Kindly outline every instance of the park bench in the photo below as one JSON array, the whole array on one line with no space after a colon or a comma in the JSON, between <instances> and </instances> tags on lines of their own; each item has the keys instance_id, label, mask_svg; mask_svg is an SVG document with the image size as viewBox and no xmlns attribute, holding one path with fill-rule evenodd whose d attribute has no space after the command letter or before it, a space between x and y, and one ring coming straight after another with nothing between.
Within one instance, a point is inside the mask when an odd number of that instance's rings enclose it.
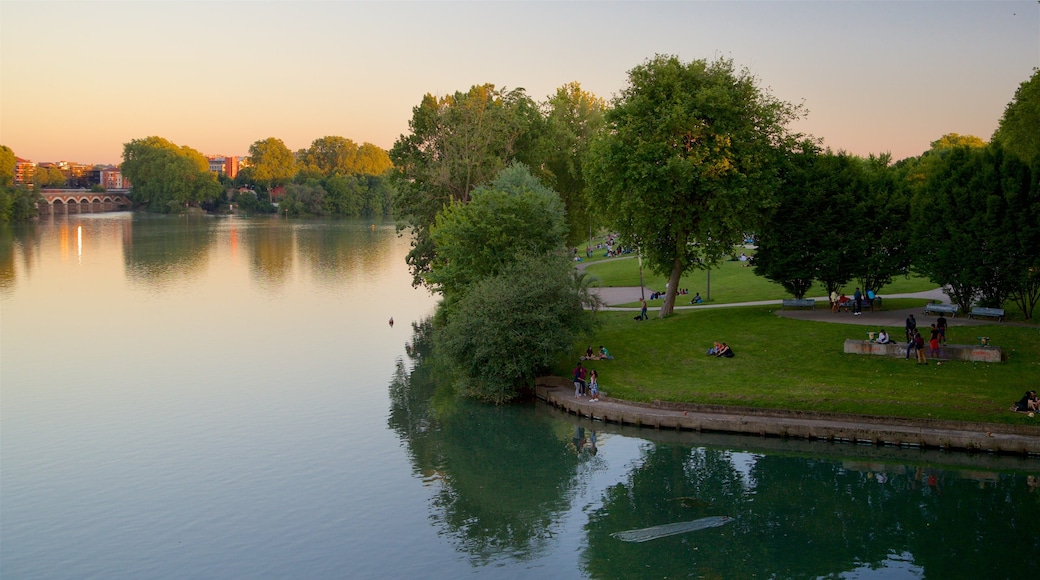
<instances>
[{"instance_id":1,"label":"park bench","mask_svg":"<svg viewBox=\"0 0 1040 580\"><path fill-rule=\"evenodd\" d=\"M991 317L996 318L1000 321L1002 321L1005 315L1005 310L1000 308L977 307L973 307L969 314L969 318L973 318L978 316Z\"/></svg>"},{"instance_id":2,"label":"park bench","mask_svg":"<svg viewBox=\"0 0 1040 580\"><path fill-rule=\"evenodd\" d=\"M946 304L930 303L926 305L924 310L925 314L949 314L956 318L960 306L953 304Z\"/></svg>"},{"instance_id":3,"label":"park bench","mask_svg":"<svg viewBox=\"0 0 1040 580\"><path fill-rule=\"evenodd\" d=\"M815 299L782 299L782 311L788 307L807 307L811 308L815 310Z\"/></svg>"}]
</instances>

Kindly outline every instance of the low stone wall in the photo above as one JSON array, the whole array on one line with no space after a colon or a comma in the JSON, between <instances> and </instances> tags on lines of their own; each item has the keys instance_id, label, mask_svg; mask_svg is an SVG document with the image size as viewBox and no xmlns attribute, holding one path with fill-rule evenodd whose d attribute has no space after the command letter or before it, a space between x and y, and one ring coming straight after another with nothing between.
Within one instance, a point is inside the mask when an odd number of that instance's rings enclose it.
<instances>
[{"instance_id":1,"label":"low stone wall","mask_svg":"<svg viewBox=\"0 0 1040 580\"><path fill-rule=\"evenodd\" d=\"M934 420L916 420L746 408L739 408L658 402L646 404L618 400L601 393L600 402L591 402L586 398L574 398L572 381L558 377L541 377L536 381L535 394L537 398L552 406L572 414L610 423L648 428L682 431L737 433L786 438L796 438L898 446L921 447L1014 454L1040 455L1040 437L1035 426L996 425Z\"/></svg>"},{"instance_id":2,"label":"low stone wall","mask_svg":"<svg viewBox=\"0 0 1040 580\"><path fill-rule=\"evenodd\" d=\"M1000 363L1002 359L1002 352L1000 347L992 346L952 344L940 347L939 356L929 356L930 359L947 360L959 360ZM906 344L896 342L881 344L867 340L846 339L844 343L844 352L850 354L862 354L901 357L906 357ZM927 345L924 350L927 354Z\"/></svg>"}]
</instances>

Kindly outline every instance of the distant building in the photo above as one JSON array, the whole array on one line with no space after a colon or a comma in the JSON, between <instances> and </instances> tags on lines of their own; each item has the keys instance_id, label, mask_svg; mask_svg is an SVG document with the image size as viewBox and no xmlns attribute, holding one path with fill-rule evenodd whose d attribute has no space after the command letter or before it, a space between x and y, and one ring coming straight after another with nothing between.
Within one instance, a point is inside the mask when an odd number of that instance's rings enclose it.
<instances>
[{"instance_id":1,"label":"distant building","mask_svg":"<svg viewBox=\"0 0 1040 580\"><path fill-rule=\"evenodd\" d=\"M15 185L19 185L32 188L34 182L33 178L36 170L37 164L29 160L18 157L16 157L15 173L14 180Z\"/></svg>"},{"instance_id":2,"label":"distant building","mask_svg":"<svg viewBox=\"0 0 1040 580\"><path fill-rule=\"evenodd\" d=\"M103 186L107 190L118 190L130 188L130 181L123 176L119 167L109 165L107 166L99 166L97 170L98 174L97 183Z\"/></svg>"},{"instance_id":3,"label":"distant building","mask_svg":"<svg viewBox=\"0 0 1040 580\"><path fill-rule=\"evenodd\" d=\"M232 179L236 177L240 168L240 158L236 156L208 156L209 166L209 171L218 175L222 174Z\"/></svg>"}]
</instances>

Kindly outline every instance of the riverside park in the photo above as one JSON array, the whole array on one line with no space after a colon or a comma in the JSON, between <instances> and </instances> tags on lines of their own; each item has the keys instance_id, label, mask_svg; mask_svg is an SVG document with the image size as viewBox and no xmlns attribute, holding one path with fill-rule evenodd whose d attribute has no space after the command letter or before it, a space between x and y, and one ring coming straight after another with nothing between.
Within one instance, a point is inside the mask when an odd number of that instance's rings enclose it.
<instances>
[{"instance_id":1,"label":"riverside park","mask_svg":"<svg viewBox=\"0 0 1040 580\"><path fill-rule=\"evenodd\" d=\"M876 293L883 298L857 316L850 311L832 312L825 291L815 287L806 296L816 296L814 307L784 308L780 286L754 275L747 262L733 259L713 270L696 272L680 280L679 288L690 293L677 296L675 315L660 320L654 314L661 300L648 300L649 319L637 321L640 297L665 290L665 279L644 272L640 289L638 259L634 256L605 258L602 249L578 265L598 283L597 293L606 305L597 315L602 322L592 346L606 345L615 359L585 362L599 373L600 389L610 398L646 405L731 413L744 409L813 415L835 421L893 421L931 427L968 428L982 433L1007 432L1033 442L1004 448L1038 452L1040 418L1011 410L1014 403L1040 382L1040 330L1034 322L1022 322L1011 310L1003 321L948 314L947 345L921 366L913 356L873 356L846 352L845 341L869 343L884 328L905 353L904 324L910 314L923 334L939 317L926 313L926 304L949 303L949 298L926 279L912 276L900 277ZM949 355L956 345L998 353L997 362L955 360ZM557 370L569 386L570 370L586 350L579 344L567 359L558 361ZM737 355L733 358L718 358L704 354L716 342L727 342ZM698 292L706 301L690 305L690 299ZM745 432L766 432L752 425ZM592 412L588 404L578 414Z\"/></svg>"}]
</instances>

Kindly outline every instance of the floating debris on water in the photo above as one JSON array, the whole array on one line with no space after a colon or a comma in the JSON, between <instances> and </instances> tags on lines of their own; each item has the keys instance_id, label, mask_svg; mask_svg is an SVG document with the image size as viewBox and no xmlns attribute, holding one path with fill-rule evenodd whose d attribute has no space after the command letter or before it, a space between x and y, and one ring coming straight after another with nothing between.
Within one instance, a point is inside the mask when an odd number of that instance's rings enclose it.
<instances>
[{"instance_id":1,"label":"floating debris on water","mask_svg":"<svg viewBox=\"0 0 1040 580\"><path fill-rule=\"evenodd\" d=\"M685 533L712 527L718 527L734 520L728 516L712 516L690 521L667 524L646 528L613 533L611 536L619 540L629 542L643 542L664 537Z\"/></svg>"}]
</instances>

